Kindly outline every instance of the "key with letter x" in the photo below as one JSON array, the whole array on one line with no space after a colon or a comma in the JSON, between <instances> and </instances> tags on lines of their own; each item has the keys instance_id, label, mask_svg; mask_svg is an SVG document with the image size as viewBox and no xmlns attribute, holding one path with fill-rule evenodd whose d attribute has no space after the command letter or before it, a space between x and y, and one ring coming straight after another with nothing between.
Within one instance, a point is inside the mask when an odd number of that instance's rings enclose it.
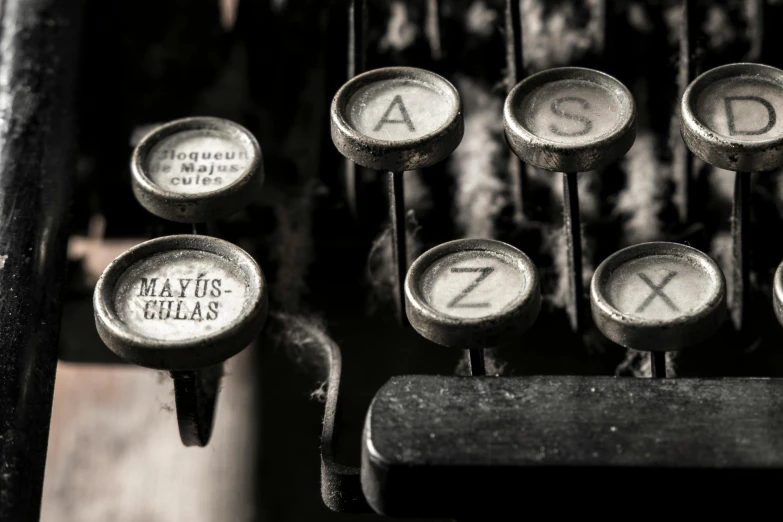
<instances>
[{"instance_id":1,"label":"key with letter x","mask_svg":"<svg viewBox=\"0 0 783 522\"><path fill-rule=\"evenodd\" d=\"M665 352L677 350L706 338L719 327L725 317L725 284L723 274L713 260L703 253L693 248L675 243L654 242L635 245L615 253L600 264L593 277L591 288L592 315L598 328L611 340L628 348L651 352L653 377L666 377Z\"/></svg>"},{"instance_id":2,"label":"key with letter x","mask_svg":"<svg viewBox=\"0 0 783 522\"><path fill-rule=\"evenodd\" d=\"M535 266L525 254L513 247L499 241L484 239L463 239L442 244L427 251L412 264L405 281L406 311L411 324L422 336L438 344L470 350L471 374L485 375L484 349L507 344L517 339L537 318L541 303L539 276Z\"/></svg>"},{"instance_id":3,"label":"key with letter x","mask_svg":"<svg viewBox=\"0 0 783 522\"><path fill-rule=\"evenodd\" d=\"M398 315L401 322L405 320L403 287L407 265L403 172L431 166L448 157L461 141L464 129L460 96L453 85L437 74L420 69L407 67L390 67L370 71L351 79L335 95L331 109L331 136L336 147L345 157L359 165L388 173L390 219L392 231L397 283L396 299Z\"/></svg>"},{"instance_id":4,"label":"key with letter x","mask_svg":"<svg viewBox=\"0 0 783 522\"><path fill-rule=\"evenodd\" d=\"M759 64L739 63L714 68L695 79L684 93L681 104L681 134L687 146L697 157L718 168L735 171L735 180L732 225L733 263L730 306L732 320L737 331L747 330L751 291L750 285L749 248L751 173L776 169L783 165L783 70Z\"/></svg>"}]
</instances>

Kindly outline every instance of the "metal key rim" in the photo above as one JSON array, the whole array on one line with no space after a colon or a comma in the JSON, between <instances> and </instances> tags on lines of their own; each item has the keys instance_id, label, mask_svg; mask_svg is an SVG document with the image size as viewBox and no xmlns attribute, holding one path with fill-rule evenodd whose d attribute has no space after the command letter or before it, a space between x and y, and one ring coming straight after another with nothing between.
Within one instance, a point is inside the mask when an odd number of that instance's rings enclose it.
<instances>
[{"instance_id":1,"label":"metal key rim","mask_svg":"<svg viewBox=\"0 0 783 522\"><path fill-rule=\"evenodd\" d=\"M536 321L541 305L540 280L537 269L528 256L518 249L500 241L488 239L462 239L444 243L432 248L420 256L411 266L405 279L406 312L412 326L424 337L440 345L464 349L493 347L515 338L524 332ZM485 251L496 257L500 255L507 259L525 274L526 284L524 290L502 310L490 318L466 318L450 316L434 309L425 298L421 287L426 270L439 260L448 255L468 251Z\"/></svg>"},{"instance_id":2,"label":"metal key rim","mask_svg":"<svg viewBox=\"0 0 783 522\"><path fill-rule=\"evenodd\" d=\"M732 140L711 130L697 116L697 103L702 92L714 82L729 78L754 77L766 83L778 83L783 91L783 71L767 65L751 63L736 63L717 67L703 73L694 80L684 92L681 103L681 134L689 150L702 160L716 167L728 170L751 172L774 170L783 164L783 132L779 137L765 140L752 141L746 140Z\"/></svg>"},{"instance_id":3,"label":"metal key rim","mask_svg":"<svg viewBox=\"0 0 783 522\"><path fill-rule=\"evenodd\" d=\"M592 316L598 329L608 338L616 343L629 348L648 351L674 351L704 339L713 333L720 326L726 314L726 287L723 273L716 263L706 254L692 247L676 243L666 242L647 242L625 248L611 255L601 263L594 273L590 287ZM629 261L652 256L677 257L692 265L696 264L710 279L713 291L700 306L686 315L674 319L662 320L647 320L621 312L612 305L605 292L607 282L617 268Z\"/></svg>"},{"instance_id":4,"label":"metal key rim","mask_svg":"<svg viewBox=\"0 0 783 522\"><path fill-rule=\"evenodd\" d=\"M243 207L255 197L255 191L264 183L264 173L262 151L256 138L244 127L236 123L225 119L213 117L190 117L172 121L157 127L144 136L135 149L131 158L132 187L135 197L144 208L159 217L173 221L187 223L205 222L230 215ZM250 155L250 160L246 168L235 181L221 188L198 194L187 194L170 191L161 187L151 180L146 173L146 157L160 141L179 132L209 130L222 133L233 139L241 140Z\"/></svg>"},{"instance_id":5,"label":"metal key rim","mask_svg":"<svg viewBox=\"0 0 783 522\"><path fill-rule=\"evenodd\" d=\"M545 70L530 76L516 85L508 95L504 104L503 113L505 136L512 151L524 162L542 169L558 172L583 172L596 169L606 165L624 155L633 145L636 135L636 110L634 98L626 86L612 76L596 70L578 67L562 67ZM590 141L585 141L578 144L569 144L540 137L533 133L517 118L516 109L527 96L543 85L561 80L580 80L596 84L612 93L621 105L617 124L611 131Z\"/></svg>"},{"instance_id":6,"label":"metal key rim","mask_svg":"<svg viewBox=\"0 0 783 522\"><path fill-rule=\"evenodd\" d=\"M783 262L781 262L775 272L773 280L773 307L778 320L783 326Z\"/></svg>"},{"instance_id":7,"label":"metal key rim","mask_svg":"<svg viewBox=\"0 0 783 522\"><path fill-rule=\"evenodd\" d=\"M194 235L176 235L163 237L144 242L123 253L108 266L97 282L94 293L93 302L96 325L100 337L113 352L128 362L146 367L168 370L195 370L220 363L243 350L260 332L266 320L268 308L268 299L265 279L260 268L253 258L242 249L228 242L213 237ZM237 267L244 277L249 292L244 307L237 321L208 335L192 339L169 341L147 337L128 328L118 315L113 302L116 283L124 273L136 264L157 254L177 250L192 250L206 252L219 256Z\"/></svg>"},{"instance_id":8,"label":"metal key rim","mask_svg":"<svg viewBox=\"0 0 783 522\"><path fill-rule=\"evenodd\" d=\"M449 81L437 74L426 70L412 67L386 67L369 71L354 77L340 88L333 99L331 107L331 137L338 151L355 163L372 169L399 172L413 170L433 165L448 157L461 142L464 131L464 125L462 115L462 102L458 91ZM354 128L348 120L346 111L348 103L358 90L368 85L386 80L401 80L407 80L424 85L431 89L456 100L444 124L436 130L414 139L391 141L381 140L367 136Z\"/></svg>"}]
</instances>

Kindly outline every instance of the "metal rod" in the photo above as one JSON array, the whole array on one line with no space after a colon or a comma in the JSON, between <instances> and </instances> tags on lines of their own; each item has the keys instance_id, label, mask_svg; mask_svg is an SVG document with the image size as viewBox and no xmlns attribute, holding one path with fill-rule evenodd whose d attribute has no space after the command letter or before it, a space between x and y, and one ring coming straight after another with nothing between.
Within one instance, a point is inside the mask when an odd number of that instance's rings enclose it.
<instances>
[{"instance_id":1,"label":"metal rod","mask_svg":"<svg viewBox=\"0 0 783 522\"><path fill-rule=\"evenodd\" d=\"M439 61L442 57L441 33L440 26L440 13L439 0L427 0L426 33L430 46L431 56L434 61Z\"/></svg>"},{"instance_id":2,"label":"metal rod","mask_svg":"<svg viewBox=\"0 0 783 522\"><path fill-rule=\"evenodd\" d=\"M192 234L197 235L207 235L210 227L207 223L193 223L192 226Z\"/></svg>"},{"instance_id":3,"label":"metal rod","mask_svg":"<svg viewBox=\"0 0 783 522\"><path fill-rule=\"evenodd\" d=\"M523 46L523 33L520 4L520 0L506 0L506 39L508 80L508 92L525 77ZM509 167L509 174L511 182L511 192L514 209L514 222L521 223L525 218L525 194L527 190L527 178L526 165L511 153Z\"/></svg>"},{"instance_id":4,"label":"metal rod","mask_svg":"<svg viewBox=\"0 0 783 522\"><path fill-rule=\"evenodd\" d=\"M389 214L392 231L393 251L396 279L396 301L399 324L407 325L407 320L405 309L404 283L407 272L406 218L404 194L404 176L402 172L388 172Z\"/></svg>"},{"instance_id":5,"label":"metal rod","mask_svg":"<svg viewBox=\"0 0 783 522\"><path fill-rule=\"evenodd\" d=\"M740 332L744 330L747 322L750 293L749 275L750 269L749 249L751 189L751 173L745 172L736 172L732 216L732 241L733 251L731 317L736 331Z\"/></svg>"},{"instance_id":6,"label":"metal rod","mask_svg":"<svg viewBox=\"0 0 783 522\"><path fill-rule=\"evenodd\" d=\"M366 66L366 37L367 17L366 0L351 0L349 11L349 45L348 68L347 75L349 79L365 71Z\"/></svg>"},{"instance_id":7,"label":"metal rod","mask_svg":"<svg viewBox=\"0 0 783 522\"><path fill-rule=\"evenodd\" d=\"M666 352L658 352L652 351L650 353L652 378L667 378L666 367Z\"/></svg>"},{"instance_id":8,"label":"metal rod","mask_svg":"<svg viewBox=\"0 0 783 522\"><path fill-rule=\"evenodd\" d=\"M349 8L349 36L347 74L349 80L366 69L366 39L367 17L366 0L351 0ZM355 219L358 215L356 165L346 157L344 167L346 197L349 208Z\"/></svg>"},{"instance_id":9,"label":"metal rod","mask_svg":"<svg viewBox=\"0 0 783 522\"><path fill-rule=\"evenodd\" d=\"M681 99L685 91L695 75L695 60L693 56L695 44L696 28L694 22L696 17L694 13L694 0L682 0L682 15L679 30L679 59L678 82L678 99ZM676 198L681 222L688 223L693 219L692 198L693 159L683 140L678 139L674 152L675 156L675 174L679 182L679 193ZM679 104L677 110L679 116L679 108Z\"/></svg>"},{"instance_id":10,"label":"metal rod","mask_svg":"<svg viewBox=\"0 0 783 522\"><path fill-rule=\"evenodd\" d=\"M596 53L600 56L604 56L607 50L608 22L608 18L609 14L607 10L606 0L597 0L593 2L595 11L596 27Z\"/></svg>"},{"instance_id":11,"label":"metal rod","mask_svg":"<svg viewBox=\"0 0 783 522\"><path fill-rule=\"evenodd\" d=\"M206 368L192 371L176 371L170 372L174 382L175 400L178 424L181 440L185 446L206 446L212 434L214 422L214 417L219 389L219 385L223 372L223 365L220 364Z\"/></svg>"},{"instance_id":12,"label":"metal rod","mask_svg":"<svg viewBox=\"0 0 783 522\"><path fill-rule=\"evenodd\" d=\"M0 307L0 520L22 522L39 521L60 331L61 291L65 268L70 202L75 174L74 101L83 2L4 0L0 20L0 115L0 187Z\"/></svg>"},{"instance_id":13,"label":"metal rod","mask_svg":"<svg viewBox=\"0 0 783 522\"><path fill-rule=\"evenodd\" d=\"M583 297L581 231L577 179L577 173L563 173L564 217L564 229L566 237L568 258L569 278L569 296L568 311L572 329L576 332L582 331L584 301Z\"/></svg>"},{"instance_id":14,"label":"metal rod","mask_svg":"<svg viewBox=\"0 0 783 522\"><path fill-rule=\"evenodd\" d=\"M512 82L511 88L525 77L524 66L521 11L520 6L520 0L506 0L506 19L507 41L507 53L509 72Z\"/></svg>"},{"instance_id":15,"label":"metal rod","mask_svg":"<svg viewBox=\"0 0 783 522\"><path fill-rule=\"evenodd\" d=\"M747 27L748 35L751 45L746 58L747 61L755 62L759 60L763 51L764 29L764 0L750 0L745 3L747 9L749 22Z\"/></svg>"},{"instance_id":16,"label":"metal rod","mask_svg":"<svg viewBox=\"0 0 783 522\"><path fill-rule=\"evenodd\" d=\"M485 354L483 349L469 349L469 358L471 374L473 376L486 376Z\"/></svg>"}]
</instances>

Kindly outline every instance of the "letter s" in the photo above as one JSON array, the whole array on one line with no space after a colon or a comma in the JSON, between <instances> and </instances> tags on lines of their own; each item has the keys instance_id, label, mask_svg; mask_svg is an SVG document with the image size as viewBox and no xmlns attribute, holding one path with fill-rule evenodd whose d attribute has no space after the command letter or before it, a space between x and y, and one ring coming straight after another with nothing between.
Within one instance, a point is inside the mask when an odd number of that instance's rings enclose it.
<instances>
[{"instance_id":1,"label":"letter s","mask_svg":"<svg viewBox=\"0 0 783 522\"><path fill-rule=\"evenodd\" d=\"M590 132L593 125L591 120L584 116L563 111L561 104L569 102L573 102L581 105L584 110L589 109L590 105L588 101L582 98L576 97L562 97L553 101L551 105L551 110L553 114L569 120L581 122L583 124L583 128L579 130L570 132L560 130L553 124L550 125L550 131L556 135L566 137L583 136Z\"/></svg>"}]
</instances>

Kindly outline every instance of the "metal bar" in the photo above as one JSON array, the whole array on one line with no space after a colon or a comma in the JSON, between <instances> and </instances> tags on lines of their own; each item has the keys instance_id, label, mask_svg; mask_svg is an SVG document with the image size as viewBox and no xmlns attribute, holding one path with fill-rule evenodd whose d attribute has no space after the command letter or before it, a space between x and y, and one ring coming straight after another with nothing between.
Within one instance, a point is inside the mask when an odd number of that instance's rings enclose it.
<instances>
[{"instance_id":1,"label":"metal bar","mask_svg":"<svg viewBox=\"0 0 783 522\"><path fill-rule=\"evenodd\" d=\"M426 32L431 51L431 56L434 61L439 61L442 57L441 33L440 26L440 15L439 0L427 0Z\"/></svg>"},{"instance_id":2,"label":"metal bar","mask_svg":"<svg viewBox=\"0 0 783 522\"><path fill-rule=\"evenodd\" d=\"M763 49L764 31L764 0L748 0L745 5L748 12L748 37L750 41L750 48L747 55L747 61L754 62L758 61L761 57Z\"/></svg>"},{"instance_id":3,"label":"metal bar","mask_svg":"<svg viewBox=\"0 0 783 522\"><path fill-rule=\"evenodd\" d=\"M323 501L329 509L338 512L367 513L371 512L362 493L359 468L339 462L335 453L337 435L335 429L338 413L340 384L342 369L342 361L340 347L319 328L314 328L311 323L291 317L290 327L303 331L308 344L314 345L328 361L328 368L326 400L321 438L321 492Z\"/></svg>"},{"instance_id":4,"label":"metal bar","mask_svg":"<svg viewBox=\"0 0 783 522\"><path fill-rule=\"evenodd\" d=\"M581 332L583 325L583 313L584 303L582 273L582 256L581 229L577 182L577 173L563 173L564 217L564 229L566 237L569 274L569 296L568 311L572 329L576 332Z\"/></svg>"},{"instance_id":5,"label":"metal bar","mask_svg":"<svg viewBox=\"0 0 783 522\"><path fill-rule=\"evenodd\" d=\"M695 38L698 28L695 24L696 17L694 11L694 0L682 0L682 19L679 30L679 59L678 82L678 100L682 98L683 94L694 77L696 72L695 61L693 54L695 49ZM683 140L677 139L675 151L675 174L679 181L679 192L677 199L680 218L683 223L688 223L693 219L692 196L693 159ZM679 114L679 104L677 110Z\"/></svg>"},{"instance_id":6,"label":"metal bar","mask_svg":"<svg viewBox=\"0 0 783 522\"><path fill-rule=\"evenodd\" d=\"M471 374L473 376L485 376L486 374L485 358L483 349L469 349L469 358Z\"/></svg>"},{"instance_id":7,"label":"metal bar","mask_svg":"<svg viewBox=\"0 0 783 522\"><path fill-rule=\"evenodd\" d=\"M347 75L349 79L365 71L366 66L366 37L367 17L366 0L351 0L349 11L349 35L348 68Z\"/></svg>"},{"instance_id":8,"label":"metal bar","mask_svg":"<svg viewBox=\"0 0 783 522\"><path fill-rule=\"evenodd\" d=\"M736 172L732 216L732 251L733 255L732 282L731 317L736 331L740 332L744 330L747 325L750 292L749 277L750 268L749 259L749 250L751 182L751 173L745 172Z\"/></svg>"},{"instance_id":9,"label":"metal bar","mask_svg":"<svg viewBox=\"0 0 783 522\"><path fill-rule=\"evenodd\" d=\"M0 317L0 520L37 521L39 516L57 357L61 305L60 294L65 261L69 207L75 168L73 103L81 18L81 2L5 0L0 25L0 184Z\"/></svg>"},{"instance_id":10,"label":"metal bar","mask_svg":"<svg viewBox=\"0 0 783 522\"><path fill-rule=\"evenodd\" d=\"M406 217L404 195L404 177L402 172L388 172L389 214L392 231L393 252L396 280L396 293L395 297L399 322L403 325L407 325L407 318L405 312L405 305L404 284L407 271Z\"/></svg>"},{"instance_id":11,"label":"metal bar","mask_svg":"<svg viewBox=\"0 0 783 522\"><path fill-rule=\"evenodd\" d=\"M606 0L596 0L594 3L596 22L596 50L599 55L603 56L607 51L607 38L608 32L607 27L609 14L607 10Z\"/></svg>"},{"instance_id":12,"label":"metal bar","mask_svg":"<svg viewBox=\"0 0 783 522\"><path fill-rule=\"evenodd\" d=\"M525 483L527 494L550 495L554 486L576 492L579 501L566 509L578 516L584 505L604 492L608 483L630 496L629 508L635 505L634 492L659 490L661 484L686 480L729 493L771 479L783 470L783 444L779 443L783 416L783 380L735 378L699 379L629 379L593 376L536 376L481 379L447 376L409 375L392 377L376 394L366 416L362 457L362 480L368 503L388 516L486 521L509 520L519 509L519 484Z\"/></svg>"},{"instance_id":13,"label":"metal bar","mask_svg":"<svg viewBox=\"0 0 783 522\"><path fill-rule=\"evenodd\" d=\"M221 379L223 374L223 363L212 367L191 371L176 371L171 373L174 382L175 400L178 424L181 440L185 446L206 446L210 439L213 429L214 417Z\"/></svg>"},{"instance_id":14,"label":"metal bar","mask_svg":"<svg viewBox=\"0 0 783 522\"><path fill-rule=\"evenodd\" d=\"M509 91L525 77L523 47L523 39L520 0L506 0L506 30L507 68L509 76L507 82ZM525 201L524 196L527 190L527 180L526 165L511 153L509 167L509 174L511 182L511 193L514 210L514 222L521 223L525 218Z\"/></svg>"},{"instance_id":15,"label":"metal bar","mask_svg":"<svg viewBox=\"0 0 783 522\"><path fill-rule=\"evenodd\" d=\"M349 80L366 69L366 39L367 17L366 0L351 0L349 8L349 39L347 67L347 76ZM358 217L356 166L352 161L346 158L344 165L346 198L351 212L354 218Z\"/></svg>"},{"instance_id":16,"label":"metal bar","mask_svg":"<svg viewBox=\"0 0 783 522\"><path fill-rule=\"evenodd\" d=\"M665 352L650 352L652 378L667 378L666 367L666 356Z\"/></svg>"}]
</instances>

